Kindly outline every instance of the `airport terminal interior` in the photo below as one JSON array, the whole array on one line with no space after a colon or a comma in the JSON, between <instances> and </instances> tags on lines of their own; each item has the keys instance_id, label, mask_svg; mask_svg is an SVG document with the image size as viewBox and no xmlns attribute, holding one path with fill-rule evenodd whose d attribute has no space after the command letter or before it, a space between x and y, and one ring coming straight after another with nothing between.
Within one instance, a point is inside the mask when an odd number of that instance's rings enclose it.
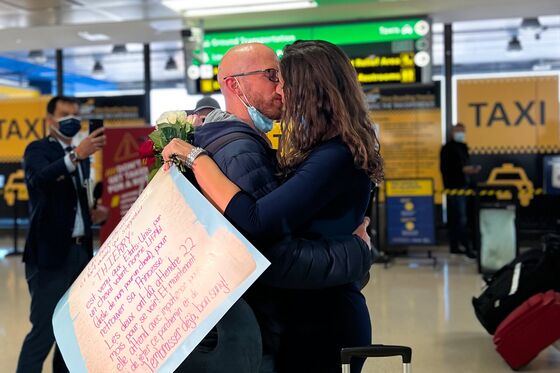
<instances>
[{"instance_id":1,"label":"airport terminal interior","mask_svg":"<svg viewBox=\"0 0 560 373\"><path fill-rule=\"evenodd\" d=\"M104 148L90 157L90 183L84 184L90 206L106 206L105 224L92 226L95 265L122 260L124 272L104 271L105 281L123 287L121 281L133 265L113 252L125 224L144 219L140 206L148 201L152 166L141 153L156 123L167 125L200 109L200 101L226 109L218 77L218 66L228 49L247 42L265 43L281 60L284 47L300 39L322 39L339 46L353 65L381 146L385 178L374 190L367 213L372 222L367 229L376 257L363 291L369 311L374 344L409 346L412 350L412 371L430 373L459 372L506 373L518 368L524 372L560 372L560 235L560 193L560 0L204 0L0 0L0 345L0 372L15 372L25 336L29 331L31 298L22 257L31 223L28 183L22 163L28 144L49 135L47 103L52 96L68 96L77 99L81 121L71 144L76 145L88 137L93 125L103 125L107 141ZM63 330L55 323L63 340L63 354L72 372L133 371L135 352L132 346L128 362L108 345L104 331L87 343L100 345L98 362L91 363L83 350L83 330L74 329L69 306L56 311L60 320L69 317ZM488 308L510 307L489 334L475 310L473 298L482 299L488 288L507 283L503 298L491 298ZM367 358L362 373L402 372L400 357ZM468 146L460 156L460 184L449 176L448 144L460 148L464 142ZM146 290L151 274L143 261L129 281ZM172 372L181 350L175 351L147 371ZM266 135L271 147L277 149L283 133L277 121ZM211 230L225 225L218 211L208 204ZM130 295L128 285L115 296L101 286L99 293L126 307L120 293ZM249 73L273 83L275 77L260 69ZM53 350L44 363L43 372L52 373ZM536 310L543 293L555 299ZM221 303L210 311L215 313L230 303L212 293ZM259 275L243 276L247 288ZM523 291L527 294L512 307L510 301ZM201 313L209 322L222 317ZM532 355L517 365L513 362L525 354ZM243 246L255 258L261 254ZM91 281L90 270L81 282ZM164 236L156 251L166 245ZM154 220L155 236L161 231ZM178 305L168 304L163 313ZM241 287L231 294L241 295Z\"/></svg>"}]
</instances>

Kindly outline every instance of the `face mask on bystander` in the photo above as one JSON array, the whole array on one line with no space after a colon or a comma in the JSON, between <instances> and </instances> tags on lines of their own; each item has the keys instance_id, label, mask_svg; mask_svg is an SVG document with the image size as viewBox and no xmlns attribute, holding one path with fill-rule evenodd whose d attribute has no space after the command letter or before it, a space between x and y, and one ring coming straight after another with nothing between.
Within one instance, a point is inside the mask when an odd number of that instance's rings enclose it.
<instances>
[{"instance_id":1,"label":"face mask on bystander","mask_svg":"<svg viewBox=\"0 0 560 373\"><path fill-rule=\"evenodd\" d=\"M454 141L463 143L465 140L465 133L463 132L455 132L453 135L453 137Z\"/></svg>"},{"instance_id":2,"label":"face mask on bystander","mask_svg":"<svg viewBox=\"0 0 560 373\"><path fill-rule=\"evenodd\" d=\"M76 116L68 116L59 119L58 122L59 126L58 127L58 132L65 137L70 138L74 137L81 129L81 119Z\"/></svg>"}]
</instances>

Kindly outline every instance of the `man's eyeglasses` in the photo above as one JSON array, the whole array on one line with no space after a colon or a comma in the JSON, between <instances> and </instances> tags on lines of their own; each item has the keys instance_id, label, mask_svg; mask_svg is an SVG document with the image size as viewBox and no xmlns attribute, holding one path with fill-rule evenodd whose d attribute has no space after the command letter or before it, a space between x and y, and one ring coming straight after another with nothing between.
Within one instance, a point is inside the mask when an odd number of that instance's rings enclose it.
<instances>
[{"instance_id":1,"label":"man's eyeglasses","mask_svg":"<svg viewBox=\"0 0 560 373\"><path fill-rule=\"evenodd\" d=\"M231 77L236 77L253 75L258 74L264 74L266 78L272 82L277 83L279 82L278 74L278 70L273 68L268 69L251 71L249 72L234 74L224 77L224 80Z\"/></svg>"}]
</instances>

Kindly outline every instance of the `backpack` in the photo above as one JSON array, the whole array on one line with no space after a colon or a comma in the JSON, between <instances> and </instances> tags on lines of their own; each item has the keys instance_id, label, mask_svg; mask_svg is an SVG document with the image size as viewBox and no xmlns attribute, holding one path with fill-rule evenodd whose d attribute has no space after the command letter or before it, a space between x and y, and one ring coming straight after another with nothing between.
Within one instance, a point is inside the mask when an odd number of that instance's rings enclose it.
<instances>
[{"instance_id":1,"label":"backpack","mask_svg":"<svg viewBox=\"0 0 560 373\"><path fill-rule=\"evenodd\" d=\"M252 139L251 135L244 132L232 132L218 138L212 142L207 145L204 149L208 152L209 156L211 157L224 147L234 141L241 139ZM197 190L202 191L196 179L192 170L188 169L187 171L183 173L186 178L195 186Z\"/></svg>"},{"instance_id":2,"label":"backpack","mask_svg":"<svg viewBox=\"0 0 560 373\"><path fill-rule=\"evenodd\" d=\"M542 247L524 252L511 262L492 275L484 278L487 286L478 298L473 297L472 302L476 316L488 333L493 334L500 323L516 308L532 296L538 293L543 293L549 290L554 290L560 292L560 235L547 235L542 238Z\"/></svg>"}]
</instances>

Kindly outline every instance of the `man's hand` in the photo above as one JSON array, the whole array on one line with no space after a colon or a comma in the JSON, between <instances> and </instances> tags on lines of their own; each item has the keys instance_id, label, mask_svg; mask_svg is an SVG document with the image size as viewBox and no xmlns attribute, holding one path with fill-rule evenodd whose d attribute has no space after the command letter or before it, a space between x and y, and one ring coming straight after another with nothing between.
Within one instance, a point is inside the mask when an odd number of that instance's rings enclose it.
<instances>
[{"instance_id":1,"label":"man's hand","mask_svg":"<svg viewBox=\"0 0 560 373\"><path fill-rule=\"evenodd\" d=\"M99 150L102 149L105 144L106 138L104 134L104 127L98 129L93 132L86 138L76 147L75 151L79 159L85 159Z\"/></svg>"},{"instance_id":2,"label":"man's hand","mask_svg":"<svg viewBox=\"0 0 560 373\"><path fill-rule=\"evenodd\" d=\"M359 225L353 233L355 235L359 236L364 241L365 241L369 248L371 249L371 239L367 231L367 227L369 226L370 222L370 218L368 217L364 217L363 223Z\"/></svg>"},{"instance_id":3,"label":"man's hand","mask_svg":"<svg viewBox=\"0 0 560 373\"><path fill-rule=\"evenodd\" d=\"M90 214L91 220L93 224L101 224L105 222L108 218L109 213L109 209L104 206L100 205L95 208L90 210Z\"/></svg>"}]
</instances>

